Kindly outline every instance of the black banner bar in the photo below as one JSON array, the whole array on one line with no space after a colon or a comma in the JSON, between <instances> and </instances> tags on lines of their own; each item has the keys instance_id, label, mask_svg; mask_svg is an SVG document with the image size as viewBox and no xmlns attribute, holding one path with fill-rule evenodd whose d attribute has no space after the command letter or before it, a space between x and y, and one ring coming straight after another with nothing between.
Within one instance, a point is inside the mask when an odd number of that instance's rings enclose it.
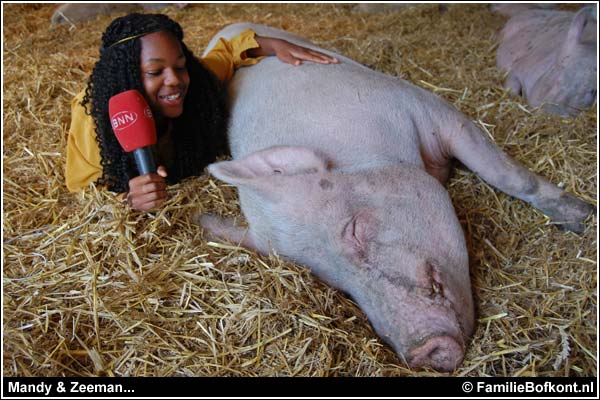
<instances>
[{"instance_id":1,"label":"black banner bar","mask_svg":"<svg viewBox=\"0 0 600 400\"><path fill-rule=\"evenodd\" d=\"M103 378L79 378L75 377L59 378L4 377L2 398L38 398L42 397L63 398L151 398L155 397L168 398L194 397L200 398L239 397L250 398L281 397L351 397L356 398L389 397L400 398L404 397L477 398L551 397L564 398L597 398L597 378L465 378L443 377L413 378L212 378Z\"/></svg>"}]
</instances>

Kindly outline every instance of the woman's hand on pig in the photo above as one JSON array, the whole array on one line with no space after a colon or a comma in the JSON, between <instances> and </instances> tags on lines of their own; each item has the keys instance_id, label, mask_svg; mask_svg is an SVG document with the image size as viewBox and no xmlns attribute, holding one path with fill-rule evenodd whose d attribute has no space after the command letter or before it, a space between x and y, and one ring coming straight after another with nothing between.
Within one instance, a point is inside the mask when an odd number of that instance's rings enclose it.
<instances>
[{"instance_id":1,"label":"woman's hand on pig","mask_svg":"<svg viewBox=\"0 0 600 400\"><path fill-rule=\"evenodd\" d=\"M157 173L150 173L132 178L129 182L129 191L126 197L128 205L134 209L141 211L147 211L158 207L164 203L168 196L166 189L166 181L167 173L165 167L161 165L157 168Z\"/></svg>"},{"instance_id":2,"label":"woman's hand on pig","mask_svg":"<svg viewBox=\"0 0 600 400\"><path fill-rule=\"evenodd\" d=\"M260 47L254 49L248 50L247 54L253 57L264 56L270 56L275 55L282 61L294 65L299 65L304 61L309 61L324 64L338 64L339 60L324 53L306 48L281 39L266 37L255 36L256 41L259 43Z\"/></svg>"}]
</instances>

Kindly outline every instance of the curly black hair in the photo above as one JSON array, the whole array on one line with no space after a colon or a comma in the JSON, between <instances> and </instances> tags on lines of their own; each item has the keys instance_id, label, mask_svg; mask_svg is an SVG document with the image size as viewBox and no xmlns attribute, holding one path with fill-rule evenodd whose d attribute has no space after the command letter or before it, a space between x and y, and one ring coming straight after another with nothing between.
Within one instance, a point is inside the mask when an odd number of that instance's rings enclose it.
<instances>
[{"instance_id":1,"label":"curly black hair","mask_svg":"<svg viewBox=\"0 0 600 400\"><path fill-rule=\"evenodd\" d=\"M172 120L173 124L172 138L174 153L173 165L168 172L168 184L176 183L187 177L201 174L205 166L214 161L220 155L229 153L226 135L228 112L224 85L196 58L183 42L183 31L179 24L163 14L151 14L133 13L114 20L104 32L100 49L100 56L89 79L82 104L86 109L86 113L92 116L95 122L96 138L100 151L103 173L96 183L104 185L110 190L119 193L129 191L128 181L137 175L137 170L131 153L127 153L121 148L111 127L107 104L112 96L134 88L144 94L140 68L140 58L141 46L138 35L162 31L170 32L179 40L185 57L190 83L184 102L182 115ZM120 40L135 36L118 44Z\"/></svg>"}]
</instances>

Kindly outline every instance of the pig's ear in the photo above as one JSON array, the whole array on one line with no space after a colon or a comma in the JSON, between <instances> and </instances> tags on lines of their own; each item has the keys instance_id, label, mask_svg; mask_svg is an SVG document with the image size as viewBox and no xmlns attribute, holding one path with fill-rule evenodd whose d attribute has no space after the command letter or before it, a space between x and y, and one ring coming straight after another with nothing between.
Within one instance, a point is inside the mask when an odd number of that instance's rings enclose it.
<instances>
[{"instance_id":1,"label":"pig's ear","mask_svg":"<svg viewBox=\"0 0 600 400\"><path fill-rule=\"evenodd\" d=\"M324 157L312 150L304 147L280 146L275 146L251 154L243 158L237 160L221 162L209 165L208 169L211 174L223 181L237 186L242 185L251 185L258 179L276 176L288 176L304 174L310 174L327 171L327 162Z\"/></svg>"},{"instance_id":2,"label":"pig's ear","mask_svg":"<svg viewBox=\"0 0 600 400\"><path fill-rule=\"evenodd\" d=\"M581 42L581 38L584 30L588 23L593 19L598 18L594 16L594 7L585 7L578 11L574 17L569 29L567 36L567 42L566 42L568 46L573 46Z\"/></svg>"}]
</instances>

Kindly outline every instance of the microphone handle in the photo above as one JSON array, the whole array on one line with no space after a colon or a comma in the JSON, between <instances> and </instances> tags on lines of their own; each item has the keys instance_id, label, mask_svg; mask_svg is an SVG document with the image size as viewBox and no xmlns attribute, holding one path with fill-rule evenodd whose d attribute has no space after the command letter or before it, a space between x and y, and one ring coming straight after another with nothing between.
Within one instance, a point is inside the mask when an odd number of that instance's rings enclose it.
<instances>
[{"instance_id":1,"label":"microphone handle","mask_svg":"<svg viewBox=\"0 0 600 400\"><path fill-rule=\"evenodd\" d=\"M140 175L151 173L156 173L157 169L153 157L152 151L150 146L145 147L134 150L134 156L137 167Z\"/></svg>"}]
</instances>

